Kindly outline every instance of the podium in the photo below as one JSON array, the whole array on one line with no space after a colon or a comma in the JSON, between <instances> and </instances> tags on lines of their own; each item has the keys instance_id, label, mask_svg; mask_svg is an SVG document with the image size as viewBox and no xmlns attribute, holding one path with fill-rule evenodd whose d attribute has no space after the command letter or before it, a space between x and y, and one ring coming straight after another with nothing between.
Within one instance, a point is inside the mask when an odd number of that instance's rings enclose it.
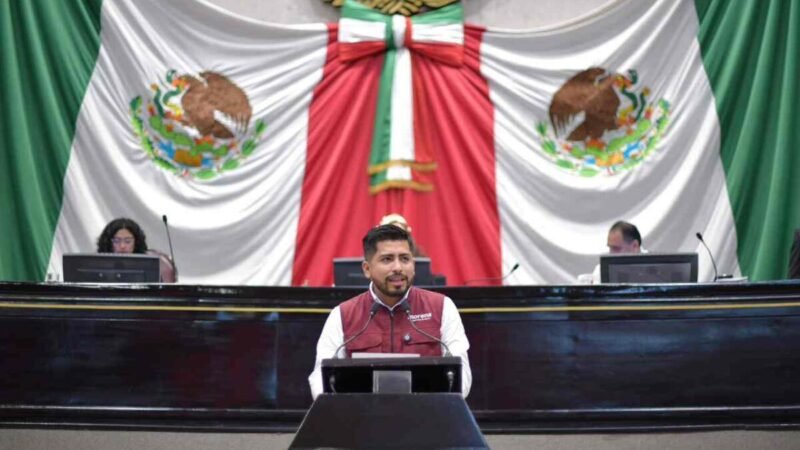
<instances>
[{"instance_id":1,"label":"podium","mask_svg":"<svg viewBox=\"0 0 800 450\"><path fill-rule=\"evenodd\" d=\"M305 417L291 445L291 449L337 448L404 449L439 449L443 448L482 449L489 448L461 394L461 359L456 357L425 357L421 358L385 358L323 360L322 367L324 392L315 400ZM404 380L398 374L410 374L410 379ZM402 393L404 387L411 388Z\"/></svg>"},{"instance_id":2,"label":"podium","mask_svg":"<svg viewBox=\"0 0 800 450\"><path fill-rule=\"evenodd\" d=\"M461 358L451 357L404 357L337 359L326 359L321 362L321 367L324 393L412 393L461 393ZM405 374L411 386L403 391L397 390L397 380Z\"/></svg>"}]
</instances>

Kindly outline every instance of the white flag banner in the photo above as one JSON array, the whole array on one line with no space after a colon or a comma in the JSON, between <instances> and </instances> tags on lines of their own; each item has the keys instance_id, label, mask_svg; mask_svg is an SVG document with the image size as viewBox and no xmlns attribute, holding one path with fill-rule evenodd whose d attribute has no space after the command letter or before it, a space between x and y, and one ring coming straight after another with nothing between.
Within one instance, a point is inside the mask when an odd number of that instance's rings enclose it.
<instances>
[{"instance_id":1,"label":"white flag banner","mask_svg":"<svg viewBox=\"0 0 800 450\"><path fill-rule=\"evenodd\" d=\"M161 216L167 214L173 233L176 260L183 283L284 284L290 283L304 166L308 108L314 86L321 80L328 36L325 24L284 27L252 22L193 0L163 2L108 1L104 3L100 54L80 112L64 186L64 201L55 235L49 272L60 273L61 255L65 252L94 249L96 237L112 217L132 217L147 231L149 247L168 249ZM219 118L229 118L229 126L209 127ZM136 119L142 120L141 133L132 132ZM149 140L153 152L144 149L143 140ZM173 113L159 123L151 119ZM230 104L233 96L241 104Z\"/></svg>"},{"instance_id":2,"label":"white flag banner","mask_svg":"<svg viewBox=\"0 0 800 450\"><path fill-rule=\"evenodd\" d=\"M719 152L720 131L712 90L706 75L697 38L698 20L691 2L645 2L623 1L585 20L552 30L513 33L487 31L481 48L482 73L489 80L495 111L498 194L504 267L521 264L511 283L573 283L577 274L591 272L604 248L609 226L620 219L636 224L643 236L643 246L652 252L699 252L701 281L713 278L713 267L695 235L701 231L715 253L719 265L739 274L736 252L736 233ZM561 133L553 124L558 116L572 121Z\"/></svg>"}]
</instances>

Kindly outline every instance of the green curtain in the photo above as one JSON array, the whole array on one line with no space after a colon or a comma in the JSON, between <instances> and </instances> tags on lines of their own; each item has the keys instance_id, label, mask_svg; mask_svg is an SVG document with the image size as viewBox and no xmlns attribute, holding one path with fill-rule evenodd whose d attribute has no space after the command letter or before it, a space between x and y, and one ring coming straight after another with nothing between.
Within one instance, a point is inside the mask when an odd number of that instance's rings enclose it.
<instances>
[{"instance_id":1,"label":"green curtain","mask_svg":"<svg viewBox=\"0 0 800 450\"><path fill-rule=\"evenodd\" d=\"M0 0L0 107L2 114L0 121L0 248L0 280L42 280L50 254L53 236L62 201L63 181L80 107L96 61L100 44L100 16L102 0Z\"/></svg>"},{"instance_id":2,"label":"green curtain","mask_svg":"<svg viewBox=\"0 0 800 450\"><path fill-rule=\"evenodd\" d=\"M793 230L800 227L800 111L800 74L797 67L800 54L800 3L795 0L696 0L700 26L699 38L705 66L715 95L721 127L721 151L738 237L738 254L742 272L753 280L783 279L786 275Z\"/></svg>"}]
</instances>

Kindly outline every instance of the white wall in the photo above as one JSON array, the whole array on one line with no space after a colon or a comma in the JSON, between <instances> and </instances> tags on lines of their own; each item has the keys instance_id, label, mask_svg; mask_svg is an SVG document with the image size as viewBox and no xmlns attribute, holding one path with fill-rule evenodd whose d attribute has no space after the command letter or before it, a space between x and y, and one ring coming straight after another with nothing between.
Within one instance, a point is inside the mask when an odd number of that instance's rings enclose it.
<instances>
[{"instance_id":1,"label":"white wall","mask_svg":"<svg viewBox=\"0 0 800 450\"><path fill-rule=\"evenodd\" d=\"M492 27L519 29L537 28L554 25L586 15L608 3L621 0L463 0L466 17L466 22ZM338 10L322 0L205 0L211 3L240 15L263 21L287 24L295 24L313 22L329 22L337 20L339 16Z\"/></svg>"}]
</instances>

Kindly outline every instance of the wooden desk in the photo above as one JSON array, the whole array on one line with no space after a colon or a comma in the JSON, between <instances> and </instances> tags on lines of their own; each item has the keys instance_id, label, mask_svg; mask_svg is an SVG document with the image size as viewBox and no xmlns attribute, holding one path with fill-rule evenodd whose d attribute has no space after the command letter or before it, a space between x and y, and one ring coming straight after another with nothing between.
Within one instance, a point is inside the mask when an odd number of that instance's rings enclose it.
<instances>
[{"instance_id":1,"label":"wooden desk","mask_svg":"<svg viewBox=\"0 0 800 450\"><path fill-rule=\"evenodd\" d=\"M800 281L736 285L455 287L437 289L453 298L459 308L472 346L470 353L474 382L468 402L485 433L723 429L747 427L796 427L800 418ZM0 425L170 430L294 431L311 402L307 380L313 364L316 341L329 309L357 293L360 289L159 285L104 286L4 283L0 287Z\"/></svg>"}]
</instances>

